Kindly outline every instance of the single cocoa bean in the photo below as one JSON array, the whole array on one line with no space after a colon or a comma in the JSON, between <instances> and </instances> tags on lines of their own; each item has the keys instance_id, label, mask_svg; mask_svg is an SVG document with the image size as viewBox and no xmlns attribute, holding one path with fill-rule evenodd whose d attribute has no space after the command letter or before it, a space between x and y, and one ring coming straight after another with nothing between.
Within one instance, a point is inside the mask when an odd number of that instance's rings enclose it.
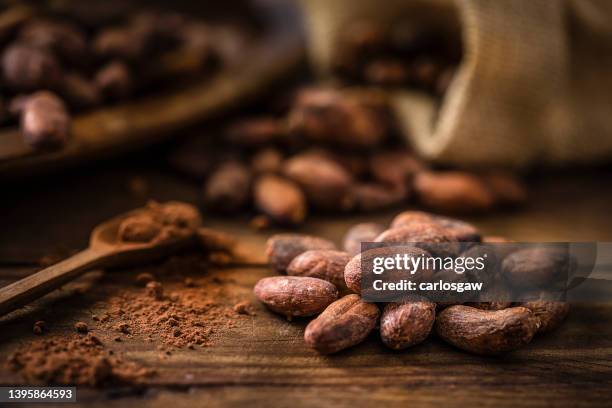
<instances>
[{"instance_id":1,"label":"single cocoa bean","mask_svg":"<svg viewBox=\"0 0 612 408\"><path fill-rule=\"evenodd\" d=\"M518 250L506 256L502 263L501 268L504 278L511 284L516 287L538 287L551 284L558 280L566 283L571 269L570 260L568 254L561 249L546 247L540 248L529 248Z\"/></svg>"},{"instance_id":2,"label":"single cocoa bean","mask_svg":"<svg viewBox=\"0 0 612 408\"><path fill-rule=\"evenodd\" d=\"M397 188L391 187L376 183L360 183L353 186L352 196L355 202L355 208L360 211L365 212L369 212L376 211L398 205L407 199L407 191L406 187L398 186Z\"/></svg>"},{"instance_id":3,"label":"single cocoa bean","mask_svg":"<svg viewBox=\"0 0 612 408\"><path fill-rule=\"evenodd\" d=\"M399 303L390 303L386 305L381 315L380 328L380 333L383 343L388 347L395 350L404 349L418 344L424 341L428 336L432 329L435 319L436 304L426 301L408 301Z\"/></svg>"},{"instance_id":4,"label":"single cocoa bean","mask_svg":"<svg viewBox=\"0 0 612 408\"><path fill-rule=\"evenodd\" d=\"M351 259L350 255L345 252L334 250L309 250L299 255L292 260L287 269L287 274L293 276L307 276L322 279L333 283L341 293L346 293L348 289L345 283L344 276L345 266Z\"/></svg>"},{"instance_id":5,"label":"single cocoa bean","mask_svg":"<svg viewBox=\"0 0 612 408\"><path fill-rule=\"evenodd\" d=\"M283 121L272 117L255 118L243 119L233 123L225 129L225 138L229 144L244 147L256 147L270 144L282 138L285 133L285 126Z\"/></svg>"},{"instance_id":6,"label":"single cocoa bean","mask_svg":"<svg viewBox=\"0 0 612 408\"><path fill-rule=\"evenodd\" d=\"M370 148L378 145L386 138L388 131L388 118L386 114L386 103L380 94L373 92L352 92L321 88L319 89L306 89L299 94L295 103L289 114L289 128L291 133L302 136L310 141L338 145L350 148Z\"/></svg>"},{"instance_id":7,"label":"single cocoa bean","mask_svg":"<svg viewBox=\"0 0 612 408\"><path fill-rule=\"evenodd\" d=\"M418 172L423 170L424 164L407 151L384 151L382 152L374 153L369 160L369 167L372 177L384 184L398 188L403 188L408 189L414 175Z\"/></svg>"},{"instance_id":8,"label":"single cocoa bean","mask_svg":"<svg viewBox=\"0 0 612 408\"><path fill-rule=\"evenodd\" d=\"M445 257L448 256L457 256L461 251L461 246L454 236L448 233L445 229L434 223L428 222L421 222L404 227L386 230L375 239L375 242L381 242L389 244L398 244L413 245L423 249L434 255Z\"/></svg>"},{"instance_id":9,"label":"single cocoa bean","mask_svg":"<svg viewBox=\"0 0 612 408\"><path fill-rule=\"evenodd\" d=\"M280 151L274 148L265 148L255 153L251 159L251 165L252 169L256 174L269 173L277 173L281 171L283 160L284 160L283 155Z\"/></svg>"},{"instance_id":10,"label":"single cocoa bean","mask_svg":"<svg viewBox=\"0 0 612 408\"><path fill-rule=\"evenodd\" d=\"M6 86L15 91L29 92L39 89L55 89L61 81L62 75L60 64L54 56L49 51L26 44L15 44L6 48L2 56L2 73Z\"/></svg>"},{"instance_id":11,"label":"single cocoa bean","mask_svg":"<svg viewBox=\"0 0 612 408\"><path fill-rule=\"evenodd\" d=\"M569 312L570 306L567 302L553 301L531 301L519 303L518 305L529 309L541 322L538 333L547 333L559 327L563 321L567 316Z\"/></svg>"},{"instance_id":12,"label":"single cocoa bean","mask_svg":"<svg viewBox=\"0 0 612 408\"><path fill-rule=\"evenodd\" d=\"M476 227L466 222L452 218L432 214L420 211L411 211L405 211L397 215L392 221L390 227L391 229L408 226L415 224L426 222L432 222L439 225L456 238L460 242L481 242L481 237L480 233Z\"/></svg>"},{"instance_id":13,"label":"single cocoa bean","mask_svg":"<svg viewBox=\"0 0 612 408\"><path fill-rule=\"evenodd\" d=\"M254 287L255 296L271 310L277 313L285 315L289 319L295 316L311 316L320 313L330 304L338 298L338 290L332 283L318 278L297 276L276 276L261 279Z\"/></svg>"},{"instance_id":14,"label":"single cocoa bean","mask_svg":"<svg viewBox=\"0 0 612 408\"><path fill-rule=\"evenodd\" d=\"M297 185L291 181L276 175L270 174L266 174L259 177L256 181L254 187L254 196L255 206L272 220L280 224L285 224L294 225L302 223L306 217L307 209L305 196Z\"/></svg>"},{"instance_id":15,"label":"single cocoa bean","mask_svg":"<svg viewBox=\"0 0 612 408\"><path fill-rule=\"evenodd\" d=\"M21 129L25 142L35 148L39 149L57 148L63 146L68 140L71 121L70 117L64 104L57 96L50 92L46 91L40 91L27 98L23 106L21 114Z\"/></svg>"},{"instance_id":16,"label":"single cocoa bean","mask_svg":"<svg viewBox=\"0 0 612 408\"><path fill-rule=\"evenodd\" d=\"M353 181L352 177L342 166L331 160L320 155L307 153L294 156L285 162L283 169L284 174L289 178L296 182L303 190L309 202L314 206L320 209L327 210L345 210L350 209L353 205L353 200L351 196L351 189Z\"/></svg>"},{"instance_id":17,"label":"single cocoa bean","mask_svg":"<svg viewBox=\"0 0 612 408\"><path fill-rule=\"evenodd\" d=\"M448 212L480 212L490 210L495 203L495 197L480 178L472 174L458 171L447 171L443 172L421 172L416 175L414 181L414 188L422 204L428 207L439 211Z\"/></svg>"},{"instance_id":18,"label":"single cocoa bean","mask_svg":"<svg viewBox=\"0 0 612 408\"><path fill-rule=\"evenodd\" d=\"M381 257L394 257L397 255L406 255L409 257L427 257L431 255L425 250L415 247L402 247L392 246L384 247L385 246L369 249L354 256L347 264L344 271L344 276L345 282L348 288L355 293L361 294L363 273L362 266L367 265L373 265L373 259ZM385 274L387 281L397 281L402 278L406 277L406 270L386 270ZM413 272L422 280L428 280L432 278L435 271L425 268L421 268Z\"/></svg>"},{"instance_id":19,"label":"single cocoa bean","mask_svg":"<svg viewBox=\"0 0 612 408\"><path fill-rule=\"evenodd\" d=\"M238 211L246 205L250 197L251 174L248 168L241 163L232 161L223 164L212 173L205 184L204 191L204 203L209 207L219 211L230 213Z\"/></svg>"},{"instance_id":20,"label":"single cocoa bean","mask_svg":"<svg viewBox=\"0 0 612 408\"><path fill-rule=\"evenodd\" d=\"M340 299L330 305L315 319L310 322L305 330L304 339L307 344L322 354L331 354L355 345L363 341L375 327L380 313L378 307L374 304L363 302L358 295L352 294Z\"/></svg>"},{"instance_id":21,"label":"single cocoa bean","mask_svg":"<svg viewBox=\"0 0 612 408\"><path fill-rule=\"evenodd\" d=\"M540 326L540 321L530 310L524 307L514 307L501 310L482 310L467 306L458 305L448 307L441 312L436 319L435 327L438 335L447 342L466 351L478 354L491 355L512 351L524 346L530 342Z\"/></svg>"},{"instance_id":22,"label":"single cocoa bean","mask_svg":"<svg viewBox=\"0 0 612 408\"><path fill-rule=\"evenodd\" d=\"M130 96L133 87L132 78L129 69L125 63L115 60L102 67L95 75L94 82L102 95L106 98L112 101L121 100Z\"/></svg>"},{"instance_id":23,"label":"single cocoa bean","mask_svg":"<svg viewBox=\"0 0 612 408\"><path fill-rule=\"evenodd\" d=\"M313 236L298 234L276 234L269 238L267 242L266 254L271 265L277 272L284 273L293 259L302 253L309 250L320 249L336 249L335 244L328 240Z\"/></svg>"},{"instance_id":24,"label":"single cocoa bean","mask_svg":"<svg viewBox=\"0 0 612 408\"><path fill-rule=\"evenodd\" d=\"M361 242L373 242L376 237L382 233L385 229L381 224L373 223L362 223L355 225L348 230L344 237L343 243L343 247L346 252L353 256L361 252Z\"/></svg>"},{"instance_id":25,"label":"single cocoa bean","mask_svg":"<svg viewBox=\"0 0 612 408\"><path fill-rule=\"evenodd\" d=\"M495 197L496 201L504 205L519 205L524 203L527 199L527 188L521 180L515 176L509 173L502 172L496 171L498 172L489 172L482 175L485 184L492 192Z\"/></svg>"}]
</instances>

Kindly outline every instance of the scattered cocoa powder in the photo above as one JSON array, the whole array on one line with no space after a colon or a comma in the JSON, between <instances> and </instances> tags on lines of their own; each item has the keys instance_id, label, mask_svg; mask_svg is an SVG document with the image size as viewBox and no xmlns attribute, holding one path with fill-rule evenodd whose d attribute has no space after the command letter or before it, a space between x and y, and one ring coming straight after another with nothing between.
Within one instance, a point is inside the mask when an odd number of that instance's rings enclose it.
<instances>
[{"instance_id":1,"label":"scattered cocoa powder","mask_svg":"<svg viewBox=\"0 0 612 408\"><path fill-rule=\"evenodd\" d=\"M85 336L75 334L67 336L56 336L52 338L38 339L21 347L8 358L7 364L10 369L19 373L28 384L39 383L76 385L88 385L95 386L111 383L139 383L154 374L153 370L141 366L137 363L126 361L107 350L99 339L91 333Z\"/></svg>"}]
</instances>

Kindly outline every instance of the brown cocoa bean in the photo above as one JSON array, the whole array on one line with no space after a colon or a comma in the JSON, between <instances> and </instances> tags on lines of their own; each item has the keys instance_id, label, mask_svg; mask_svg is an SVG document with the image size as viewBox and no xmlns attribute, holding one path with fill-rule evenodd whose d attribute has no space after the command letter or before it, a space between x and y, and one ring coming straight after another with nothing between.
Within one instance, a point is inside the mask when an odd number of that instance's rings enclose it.
<instances>
[{"instance_id":1,"label":"brown cocoa bean","mask_svg":"<svg viewBox=\"0 0 612 408\"><path fill-rule=\"evenodd\" d=\"M481 235L478 229L474 226L466 222L452 218L432 214L420 211L412 211L404 211L396 216L391 223L390 228L392 229L411 225L415 223L426 222L432 222L439 225L456 238L460 242L481 242Z\"/></svg>"},{"instance_id":2,"label":"brown cocoa bean","mask_svg":"<svg viewBox=\"0 0 612 408\"><path fill-rule=\"evenodd\" d=\"M302 253L309 250L320 249L336 249L335 244L328 240L313 236L298 234L276 234L269 238L267 242L266 254L271 265L277 272L284 273L293 259Z\"/></svg>"},{"instance_id":3,"label":"brown cocoa bean","mask_svg":"<svg viewBox=\"0 0 612 408\"><path fill-rule=\"evenodd\" d=\"M86 37L83 31L76 26L67 22L57 21L45 19L36 19L25 25L19 32L18 37L21 42L43 49L47 49L58 55L63 59L71 63L82 64L87 55L87 46Z\"/></svg>"},{"instance_id":4,"label":"brown cocoa bean","mask_svg":"<svg viewBox=\"0 0 612 408\"><path fill-rule=\"evenodd\" d=\"M206 183L204 189L204 203L209 207L219 211L231 213L239 210L246 205L250 197L251 174L248 168L241 163L237 162L227 162L219 167L211 174Z\"/></svg>"},{"instance_id":5,"label":"brown cocoa bean","mask_svg":"<svg viewBox=\"0 0 612 408\"><path fill-rule=\"evenodd\" d=\"M285 126L283 121L272 117L255 118L243 119L233 123L225 129L225 139L232 145L244 147L255 147L267 145L282 138L285 133Z\"/></svg>"},{"instance_id":6,"label":"brown cocoa bean","mask_svg":"<svg viewBox=\"0 0 612 408\"><path fill-rule=\"evenodd\" d=\"M358 295L352 294L340 299L330 305L315 319L310 322L305 330L304 338L306 343L317 351L323 354L331 354L355 345L363 341L375 327L380 313L378 307L374 304L363 302Z\"/></svg>"},{"instance_id":7,"label":"brown cocoa bean","mask_svg":"<svg viewBox=\"0 0 612 408\"><path fill-rule=\"evenodd\" d=\"M486 185L492 192L495 197L496 201L504 205L519 205L523 203L527 200L527 191L526 187L520 179L509 173L496 171L483 174L482 177Z\"/></svg>"},{"instance_id":8,"label":"brown cocoa bean","mask_svg":"<svg viewBox=\"0 0 612 408\"><path fill-rule=\"evenodd\" d=\"M2 56L2 73L6 86L15 91L20 91L27 92L39 89L55 89L59 85L62 75L60 65L56 58L49 52L45 50L25 44L15 44L6 48Z\"/></svg>"},{"instance_id":9,"label":"brown cocoa bean","mask_svg":"<svg viewBox=\"0 0 612 408\"><path fill-rule=\"evenodd\" d=\"M285 315L289 319L295 316L311 316L320 313L329 305L338 298L338 290L333 284L327 281L311 277L293 276L276 276L261 279L254 287L255 296L271 310L277 313Z\"/></svg>"},{"instance_id":10,"label":"brown cocoa bean","mask_svg":"<svg viewBox=\"0 0 612 408\"><path fill-rule=\"evenodd\" d=\"M361 294L362 279L363 277L362 265L372 264L374 258L381 257L395 257L397 254L418 257L426 257L431 255L427 251L420 248L412 247L397 247L391 246L389 247L376 247L357 254L348 262L345 268L344 275L345 282L348 288L355 293ZM384 272L388 281L397 281L402 278L406 277L406 270L388 270ZM421 268L414 271L416 276L423 280L431 279L433 275L434 271L426 268Z\"/></svg>"},{"instance_id":11,"label":"brown cocoa bean","mask_svg":"<svg viewBox=\"0 0 612 408\"><path fill-rule=\"evenodd\" d=\"M376 211L398 205L407 199L407 189L400 186L397 188L375 183L360 183L353 186L352 196L355 202L355 208L360 211L365 212L369 212Z\"/></svg>"},{"instance_id":12,"label":"brown cocoa bean","mask_svg":"<svg viewBox=\"0 0 612 408\"><path fill-rule=\"evenodd\" d=\"M418 172L423 170L424 164L409 153L405 151L383 151L372 155L369 161L369 168L373 178L387 185L407 189L414 175Z\"/></svg>"},{"instance_id":13,"label":"brown cocoa bean","mask_svg":"<svg viewBox=\"0 0 612 408\"><path fill-rule=\"evenodd\" d=\"M303 90L299 95L289 114L289 126L290 132L313 142L332 144L350 148L370 148L378 145L386 138L388 131L388 120L385 103L382 99L381 94L376 93L354 92L341 91L333 89L320 88Z\"/></svg>"},{"instance_id":14,"label":"brown cocoa bean","mask_svg":"<svg viewBox=\"0 0 612 408\"><path fill-rule=\"evenodd\" d=\"M447 171L443 172L421 172L416 175L414 181L414 189L422 204L432 209L444 212L480 212L490 210L493 206L495 202L495 198L493 194L482 181L481 179L472 174L458 171Z\"/></svg>"},{"instance_id":15,"label":"brown cocoa bean","mask_svg":"<svg viewBox=\"0 0 612 408\"><path fill-rule=\"evenodd\" d=\"M40 91L27 98L23 106L21 114L21 129L25 142L35 148L45 149L50 148L57 148L63 146L68 140L71 121L70 117L64 104L59 98L52 93L47 91Z\"/></svg>"},{"instance_id":16,"label":"brown cocoa bean","mask_svg":"<svg viewBox=\"0 0 612 408\"><path fill-rule=\"evenodd\" d=\"M514 307L501 310L482 310L467 306L457 305L448 307L441 312L436 319L435 327L438 335L447 342L466 351L478 354L491 355L512 351L524 346L530 342L540 326L539 320L529 309L522 307Z\"/></svg>"},{"instance_id":17,"label":"brown cocoa bean","mask_svg":"<svg viewBox=\"0 0 612 408\"><path fill-rule=\"evenodd\" d=\"M445 229L434 223L430 222L415 223L405 227L390 229L385 231L375 238L375 242L381 242L389 244L398 244L413 245L423 249L434 255L443 256L457 256L461 250L461 245L454 236L448 233Z\"/></svg>"},{"instance_id":18,"label":"brown cocoa bean","mask_svg":"<svg viewBox=\"0 0 612 408\"><path fill-rule=\"evenodd\" d=\"M292 260L287 269L287 274L293 276L307 276L322 279L333 283L342 294L348 291L344 278L345 265L350 261L351 257L345 252L334 250L309 250L299 255Z\"/></svg>"},{"instance_id":19,"label":"brown cocoa bean","mask_svg":"<svg viewBox=\"0 0 612 408\"><path fill-rule=\"evenodd\" d=\"M418 344L424 341L428 336L432 329L435 319L435 311L436 307L434 303L426 301L407 301L399 303L390 303L386 305L381 315L380 328L380 333L383 343L388 347L395 350L404 349Z\"/></svg>"},{"instance_id":20,"label":"brown cocoa bean","mask_svg":"<svg viewBox=\"0 0 612 408\"><path fill-rule=\"evenodd\" d=\"M381 224L373 223L362 223L355 225L348 230L344 237L343 243L343 247L346 252L353 256L361 252L361 242L373 242L376 237L382 233L385 229Z\"/></svg>"},{"instance_id":21,"label":"brown cocoa bean","mask_svg":"<svg viewBox=\"0 0 612 408\"><path fill-rule=\"evenodd\" d=\"M121 100L130 96L133 87L132 78L129 69L126 64L117 60L109 63L101 68L95 75L94 81L98 89L103 96L112 101Z\"/></svg>"},{"instance_id":22,"label":"brown cocoa bean","mask_svg":"<svg viewBox=\"0 0 612 408\"><path fill-rule=\"evenodd\" d=\"M294 156L285 162L283 169L284 174L289 178L296 182L303 190L310 204L320 209L327 210L345 210L350 209L353 205L353 200L351 196L351 190L353 181L352 177L342 166L331 160L320 155L307 153Z\"/></svg>"},{"instance_id":23,"label":"brown cocoa bean","mask_svg":"<svg viewBox=\"0 0 612 408\"><path fill-rule=\"evenodd\" d=\"M307 209L305 196L297 185L291 181L276 175L270 174L266 174L259 177L256 181L254 187L254 196L255 206L267 216L276 223L294 225L302 223L306 217Z\"/></svg>"},{"instance_id":24,"label":"brown cocoa bean","mask_svg":"<svg viewBox=\"0 0 612 408\"><path fill-rule=\"evenodd\" d=\"M538 333L546 333L552 331L561 325L563 321L567 316L569 312L570 306L567 302L553 301L531 301L519 303L518 305L529 309L541 322Z\"/></svg>"},{"instance_id":25,"label":"brown cocoa bean","mask_svg":"<svg viewBox=\"0 0 612 408\"><path fill-rule=\"evenodd\" d=\"M277 173L281 171L282 165L284 159L282 153L278 150L274 148L265 148L255 153L251 159L251 165L252 169L256 174L269 173Z\"/></svg>"},{"instance_id":26,"label":"brown cocoa bean","mask_svg":"<svg viewBox=\"0 0 612 408\"><path fill-rule=\"evenodd\" d=\"M502 263L501 268L503 276L509 283L516 287L538 287L552 284L555 280L560 279L566 283L570 270L570 266L568 254L558 248L543 247L541 248L529 248L518 250L506 256Z\"/></svg>"}]
</instances>

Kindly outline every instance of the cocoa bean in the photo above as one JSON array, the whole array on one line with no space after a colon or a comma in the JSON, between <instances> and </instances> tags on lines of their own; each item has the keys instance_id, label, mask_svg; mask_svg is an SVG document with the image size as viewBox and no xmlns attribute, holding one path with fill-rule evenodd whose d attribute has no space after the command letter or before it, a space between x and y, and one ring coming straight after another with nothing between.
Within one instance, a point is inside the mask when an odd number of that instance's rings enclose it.
<instances>
[{"instance_id":1,"label":"cocoa bean","mask_svg":"<svg viewBox=\"0 0 612 408\"><path fill-rule=\"evenodd\" d=\"M255 206L267 216L276 223L293 225L302 223L306 216L307 211L306 200L303 193L296 184L291 181L276 175L270 174L265 174L257 179L254 186L254 196Z\"/></svg>"},{"instance_id":2,"label":"cocoa bean","mask_svg":"<svg viewBox=\"0 0 612 408\"><path fill-rule=\"evenodd\" d=\"M255 118L243 119L233 123L225 129L225 138L229 144L244 147L256 147L269 144L282 138L285 133L285 126L283 121L272 117Z\"/></svg>"},{"instance_id":3,"label":"cocoa bean","mask_svg":"<svg viewBox=\"0 0 612 408\"><path fill-rule=\"evenodd\" d=\"M317 351L323 354L331 354L355 345L363 341L375 327L380 313L378 307L374 304L363 302L358 295L352 294L344 297L331 304L315 319L310 322L305 330L304 338L306 343Z\"/></svg>"},{"instance_id":4,"label":"cocoa bean","mask_svg":"<svg viewBox=\"0 0 612 408\"><path fill-rule=\"evenodd\" d=\"M284 273L293 259L302 253L309 250L320 249L336 249L335 244L328 240L318 237L300 234L276 234L269 238L267 242L266 253L270 264L278 273Z\"/></svg>"},{"instance_id":5,"label":"cocoa bean","mask_svg":"<svg viewBox=\"0 0 612 408\"><path fill-rule=\"evenodd\" d=\"M421 172L416 175L414 181L414 189L422 204L432 209L444 212L480 212L490 210L495 203L495 198L493 194L487 187L481 179L472 174L458 171L446 171L444 172Z\"/></svg>"},{"instance_id":6,"label":"cocoa bean","mask_svg":"<svg viewBox=\"0 0 612 408\"><path fill-rule=\"evenodd\" d=\"M432 214L420 211L412 211L405 211L397 215L392 221L390 227L392 229L411 225L416 223L427 222L432 222L439 225L456 238L459 242L480 242L481 236L477 228L469 223L452 218Z\"/></svg>"},{"instance_id":7,"label":"cocoa bean","mask_svg":"<svg viewBox=\"0 0 612 408\"><path fill-rule=\"evenodd\" d=\"M478 354L491 355L512 351L524 346L530 342L540 326L540 321L530 310L524 307L514 307L496 311L490 310L482 310L467 306L457 305L448 307L441 312L436 319L435 327L438 335L447 342L466 351Z\"/></svg>"},{"instance_id":8,"label":"cocoa bean","mask_svg":"<svg viewBox=\"0 0 612 408\"><path fill-rule=\"evenodd\" d=\"M246 205L250 197L250 193L251 175L249 169L239 162L229 162L222 165L211 174L204 187L204 203L211 208L219 211L231 213L237 211Z\"/></svg>"},{"instance_id":9,"label":"cocoa bean","mask_svg":"<svg viewBox=\"0 0 612 408\"><path fill-rule=\"evenodd\" d=\"M322 279L333 283L342 294L348 291L344 278L345 265L350 261L351 257L345 252L334 250L321 250L309 250L299 255L292 260L287 269L287 274L293 276L307 276Z\"/></svg>"},{"instance_id":10,"label":"cocoa bean","mask_svg":"<svg viewBox=\"0 0 612 408\"><path fill-rule=\"evenodd\" d=\"M311 277L293 276L276 276L261 279L254 287L255 296L271 310L277 313L285 315L289 319L295 316L311 316L320 313L330 304L338 298L338 290L333 284L327 281Z\"/></svg>"},{"instance_id":11,"label":"cocoa bean","mask_svg":"<svg viewBox=\"0 0 612 408\"><path fill-rule=\"evenodd\" d=\"M376 237L382 233L385 229L381 224L373 223L362 223L355 225L348 230L344 237L343 243L343 247L346 252L353 256L361 252L361 242L373 242Z\"/></svg>"},{"instance_id":12,"label":"cocoa bean","mask_svg":"<svg viewBox=\"0 0 612 408\"><path fill-rule=\"evenodd\" d=\"M6 86L15 91L29 92L39 89L55 89L61 82L62 74L60 65L56 58L48 51L26 44L21 44L17 43L6 48L2 56L2 73Z\"/></svg>"},{"instance_id":13,"label":"cocoa bean","mask_svg":"<svg viewBox=\"0 0 612 408\"><path fill-rule=\"evenodd\" d=\"M36 149L44 149L57 148L65 145L68 140L71 122L70 117L64 104L57 96L50 92L46 91L40 91L27 98L23 106L21 114L21 129L25 142Z\"/></svg>"},{"instance_id":14,"label":"cocoa bean","mask_svg":"<svg viewBox=\"0 0 612 408\"><path fill-rule=\"evenodd\" d=\"M540 325L538 333L547 333L559 327L568 314L570 308L569 303L557 301L543 301L532 301L519 303L518 305L529 309L540 321Z\"/></svg>"},{"instance_id":15,"label":"cocoa bean","mask_svg":"<svg viewBox=\"0 0 612 408\"><path fill-rule=\"evenodd\" d=\"M560 279L562 282L566 282L571 269L570 260L567 253L557 248L551 248L543 247L541 248L529 248L518 250L506 256L502 263L501 269L504 277L509 283L516 287L538 287L551 284Z\"/></svg>"},{"instance_id":16,"label":"cocoa bean","mask_svg":"<svg viewBox=\"0 0 612 408\"><path fill-rule=\"evenodd\" d=\"M355 208L360 211L365 212L369 212L376 211L398 205L406 200L407 196L407 192L406 187L402 187L394 188L375 183L360 183L353 186L352 196L355 202Z\"/></svg>"},{"instance_id":17,"label":"cocoa bean","mask_svg":"<svg viewBox=\"0 0 612 408\"><path fill-rule=\"evenodd\" d=\"M432 329L435 319L435 311L436 307L434 303L426 301L407 301L399 303L390 303L386 305L382 313L380 323L380 333L383 343L388 347L395 350L404 349L418 344L424 341L428 336Z\"/></svg>"}]
</instances>

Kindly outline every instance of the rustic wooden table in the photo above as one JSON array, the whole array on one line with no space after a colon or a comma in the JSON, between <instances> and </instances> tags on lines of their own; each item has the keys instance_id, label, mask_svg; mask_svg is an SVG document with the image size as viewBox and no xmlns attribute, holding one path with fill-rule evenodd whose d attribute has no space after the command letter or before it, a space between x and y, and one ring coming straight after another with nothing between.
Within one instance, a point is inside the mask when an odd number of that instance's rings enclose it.
<instances>
[{"instance_id":1,"label":"rustic wooden table","mask_svg":"<svg viewBox=\"0 0 612 408\"><path fill-rule=\"evenodd\" d=\"M392 352L384 348L375 335L359 346L330 357L320 356L305 347L302 338L305 321L289 323L257 306L256 316L241 316L235 328L220 331L211 347L196 350L180 349L160 361L156 347L135 337L117 344L90 319L96 308L91 301L126 286L126 279L133 279L130 271L113 271L100 278L95 272L76 283L89 289L84 293L71 291L71 285L16 313L0 319L0 356L4 357L21 344L33 339L32 322L41 318L51 321L54 332L69 332L77 319L90 323L97 335L118 353L158 370L145 388L79 389L79 405L91 407L140 406L160 407L223 406L407 406L612 406L612 305L575 305L566 324L554 333L536 338L527 348L500 358L484 358L463 353L435 339L405 352ZM57 251L83 249L92 226L109 217L142 204L146 197L131 194L127 184L133 176L147 180L148 196L162 200L175 199L197 202L198 187L169 172L155 159L127 165L117 162L35 182L25 182L6 187L0 210L0 286L35 271L34 263L41 257ZM612 169L534 177L531 203L521 211L468 217L485 232L524 241L546 240L563 241L612 241ZM227 291L251 300L251 286L261 277L272 274L265 266L209 271L222 279ZM393 213L374 216L313 217L302 230L339 241L348 226L363 219L389 221ZM245 228L247 217L229 221L208 215L207 224L239 235L259 258L268 233L257 233ZM19 384L24 380L2 365L0 372L0 384Z\"/></svg>"}]
</instances>

